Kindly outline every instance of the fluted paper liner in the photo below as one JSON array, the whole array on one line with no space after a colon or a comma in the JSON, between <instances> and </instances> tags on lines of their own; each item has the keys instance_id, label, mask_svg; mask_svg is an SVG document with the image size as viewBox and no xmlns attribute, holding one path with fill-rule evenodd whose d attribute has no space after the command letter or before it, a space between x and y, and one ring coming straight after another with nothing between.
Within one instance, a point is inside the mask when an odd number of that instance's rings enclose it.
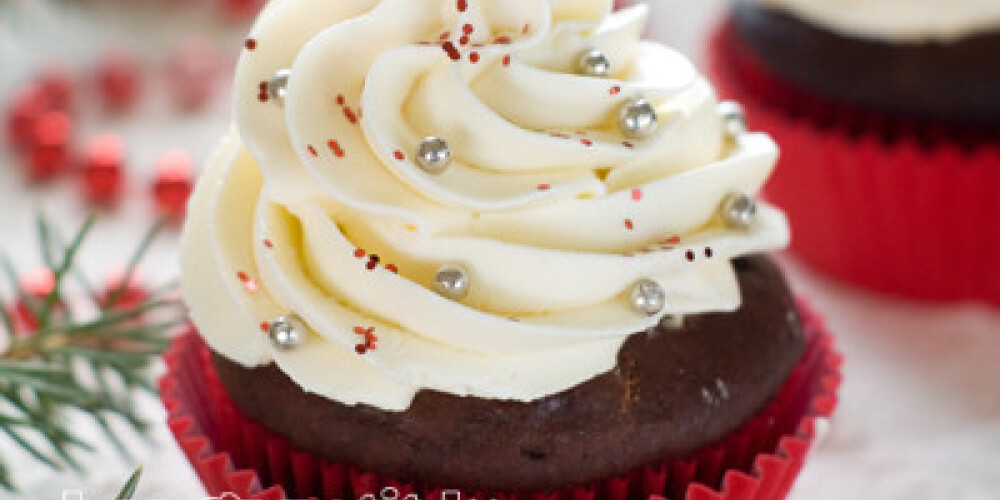
<instances>
[{"instance_id":1,"label":"fluted paper liner","mask_svg":"<svg viewBox=\"0 0 1000 500\"><path fill-rule=\"evenodd\" d=\"M988 130L886 116L876 113L827 102L770 74L754 52L740 44L731 20L726 22L713 34L709 52L710 74L723 98L739 101L744 107L750 129L768 132L781 147L781 158L765 190L768 198L788 213L792 226L793 250L809 264L833 276L875 290L917 299L948 302L974 299L1000 305L1000 173L1000 139Z\"/></svg>"},{"instance_id":2,"label":"fluted paper liner","mask_svg":"<svg viewBox=\"0 0 1000 500\"><path fill-rule=\"evenodd\" d=\"M813 442L817 420L828 418L837 404L836 392L840 382L840 357L833 349L831 336L825 331L821 320L803 305L802 313L809 340L805 355L773 401L758 415L720 443L689 458L647 465L618 478L552 492L510 494L502 492L457 492L444 485L414 485L381 477L372 471L361 471L349 464L335 464L294 448L285 440L247 418L232 402L213 368L209 350L193 330L177 338L165 357L168 371L159 382L170 428L210 495L228 499L417 500L457 500L474 498L478 500L631 500L635 499L714 500L780 500L786 496Z\"/></svg>"}]
</instances>

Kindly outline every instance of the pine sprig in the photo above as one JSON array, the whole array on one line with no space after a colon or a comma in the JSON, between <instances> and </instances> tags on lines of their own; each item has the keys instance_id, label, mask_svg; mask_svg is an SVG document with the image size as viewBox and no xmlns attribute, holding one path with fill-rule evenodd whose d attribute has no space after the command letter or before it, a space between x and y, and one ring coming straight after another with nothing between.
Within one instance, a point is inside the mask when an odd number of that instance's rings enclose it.
<instances>
[{"instance_id":1,"label":"pine sprig","mask_svg":"<svg viewBox=\"0 0 1000 500\"><path fill-rule=\"evenodd\" d=\"M184 323L183 311L175 296L175 284L163 286L135 304L123 300L136 269L163 225L158 223L143 238L128 262L121 284L106 293L95 292L75 261L95 222L91 217L67 243L63 243L47 219L39 217L37 224L42 260L53 276L54 287L41 298L21 287L16 269L7 257L0 255L0 264L22 313L33 319L30 332L4 307L0 307L0 321L9 341L7 349L0 353L0 432L37 461L54 469L84 471L75 454L80 451L93 451L93 447L65 422L67 414L76 411L89 417L102 431L108 441L127 459L130 453L115 428L120 422L139 435L144 436L148 425L136 411L131 399L137 391L156 392L147 370L167 347L171 333ZM85 319L69 304L70 280L98 313ZM0 487L14 490L8 458L0 455Z\"/></svg>"}]
</instances>

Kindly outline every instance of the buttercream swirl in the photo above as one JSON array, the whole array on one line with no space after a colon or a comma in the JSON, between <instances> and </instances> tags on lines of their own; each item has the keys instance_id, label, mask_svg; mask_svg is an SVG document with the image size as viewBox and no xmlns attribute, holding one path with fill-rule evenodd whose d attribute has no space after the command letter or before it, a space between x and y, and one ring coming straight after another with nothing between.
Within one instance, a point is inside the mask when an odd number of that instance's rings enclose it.
<instances>
[{"instance_id":1,"label":"buttercream swirl","mask_svg":"<svg viewBox=\"0 0 1000 500\"><path fill-rule=\"evenodd\" d=\"M756 194L772 169L778 152L770 139L758 133L727 137L712 89L684 57L660 45L638 41L648 11L643 5L611 14L611 0L285 0L269 3L250 35L256 44L240 58L236 80L236 127L211 159L191 201L182 248L184 292L193 320L212 349L248 367L274 363L306 390L342 402L402 411L421 389L488 398L528 401L562 391L614 368L618 351L629 335L649 329L664 317L738 309L740 297L731 259L782 247L788 242L787 222L781 213L761 202L757 220L750 229L731 229L719 217L719 207L730 193ZM662 125L654 136L640 141L625 140L616 122L622 105L641 96L654 104ZM261 323L292 312L308 326L305 342L294 350L277 350L261 331ZM425 136L445 137L455 157L444 173L428 175L412 159ZM471 286L466 298L452 301L432 291L435 271L447 263L466 270ZM655 280L666 291L663 312L649 317L631 307L630 290L641 279ZM581 53L595 48L609 55L610 78L585 77L576 72ZM265 83L280 69L291 69L282 106L267 97ZM378 337L374 349L358 349L367 331Z\"/></svg>"},{"instance_id":2,"label":"buttercream swirl","mask_svg":"<svg viewBox=\"0 0 1000 500\"><path fill-rule=\"evenodd\" d=\"M788 11L814 23L846 34L867 38L882 39L905 43L921 43L934 40L949 41L988 31L1000 29L1000 3L996 0L755 0L762 4Z\"/></svg>"}]
</instances>

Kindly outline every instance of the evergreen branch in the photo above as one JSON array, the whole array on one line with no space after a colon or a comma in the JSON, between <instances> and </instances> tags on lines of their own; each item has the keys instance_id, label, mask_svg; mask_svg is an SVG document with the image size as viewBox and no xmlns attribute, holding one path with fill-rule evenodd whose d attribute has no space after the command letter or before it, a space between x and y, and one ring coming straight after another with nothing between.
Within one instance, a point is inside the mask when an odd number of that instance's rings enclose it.
<instances>
[{"instance_id":1,"label":"evergreen branch","mask_svg":"<svg viewBox=\"0 0 1000 500\"><path fill-rule=\"evenodd\" d=\"M43 261L53 273L55 285L45 296L34 296L22 287L15 267L5 255L0 255L0 264L22 309L18 314L31 314L33 331L18 331L23 326L2 306L0 316L7 331L9 348L0 353L0 432L37 462L57 470L67 468L82 472L83 468L75 456L79 451L94 452L93 446L81 438L67 421L67 412L78 412L90 418L120 455L130 460L130 452L116 429L123 424L145 438L149 426L138 413L132 401L133 390L156 392L147 370L169 345L171 333L184 323L184 311L174 294L177 286L172 284L161 287L136 304L119 304L137 268L164 224L159 222L146 232L128 262L122 282L106 294L94 293L76 263L81 248L95 224L95 217L90 217L65 246L51 223L43 216L39 216L36 223ZM79 287L93 303L89 309L98 311L96 317L78 321L67 298L67 276L76 276ZM14 490L7 457L0 450L0 487ZM138 470L118 498L131 498L138 479Z\"/></svg>"}]
</instances>

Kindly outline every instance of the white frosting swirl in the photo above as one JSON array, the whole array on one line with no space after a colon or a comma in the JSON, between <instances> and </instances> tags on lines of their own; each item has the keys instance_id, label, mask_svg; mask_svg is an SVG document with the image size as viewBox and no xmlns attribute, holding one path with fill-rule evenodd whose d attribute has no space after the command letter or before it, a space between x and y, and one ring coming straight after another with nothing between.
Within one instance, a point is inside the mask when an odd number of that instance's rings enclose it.
<instances>
[{"instance_id":1,"label":"white frosting swirl","mask_svg":"<svg viewBox=\"0 0 1000 500\"><path fill-rule=\"evenodd\" d=\"M257 46L242 57L237 70L237 127L211 159L192 199L183 242L184 291L194 321L212 349L248 367L273 362L306 390L348 404L366 403L386 410L404 410L421 388L486 398L529 401L564 390L614 368L618 350L629 335L653 327L664 316L735 310L741 302L731 258L784 247L789 236L784 215L764 203L751 230L730 230L718 217L718 208L730 192L756 193L771 172L778 152L770 139L757 133L726 140L712 89L685 58L661 46L638 41L648 10L641 6L611 15L611 0L286 0L270 3L251 34ZM614 119L623 104L640 95L654 104L663 124L654 138L626 145ZM304 344L290 352L274 349L258 325L292 311L310 327ZM421 137L445 137L454 152L454 163L441 175L428 175L410 161ZM434 271L451 262L467 269L471 293L459 303L432 292ZM656 280L666 291L666 308L649 318L630 308L629 291L643 278ZM575 70L581 52L598 47L611 58L612 79L579 76ZM259 86L281 68L292 68L284 106L261 101ZM369 327L378 337L377 347L360 355L354 350ZM452 60L438 42L446 37L458 47L462 60Z\"/></svg>"},{"instance_id":2,"label":"white frosting swirl","mask_svg":"<svg viewBox=\"0 0 1000 500\"><path fill-rule=\"evenodd\" d=\"M984 31L1000 29L1000 1L996 0L756 0L762 4L791 12L811 22L846 34L860 37L892 40L900 42L917 43L932 40L951 41Z\"/></svg>"}]
</instances>

